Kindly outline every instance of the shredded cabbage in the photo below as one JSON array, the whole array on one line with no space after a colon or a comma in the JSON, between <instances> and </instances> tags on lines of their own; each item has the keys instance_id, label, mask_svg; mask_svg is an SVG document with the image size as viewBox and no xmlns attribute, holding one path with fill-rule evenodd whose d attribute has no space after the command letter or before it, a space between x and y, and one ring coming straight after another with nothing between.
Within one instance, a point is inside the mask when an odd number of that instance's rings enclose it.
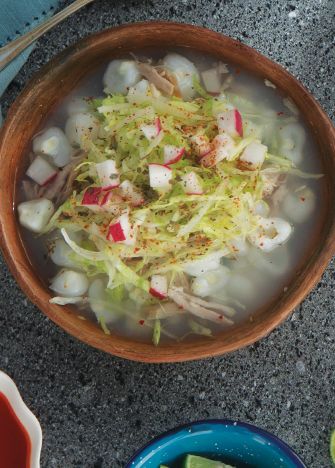
<instances>
[{"instance_id":1,"label":"shredded cabbage","mask_svg":"<svg viewBox=\"0 0 335 468\"><path fill-rule=\"evenodd\" d=\"M278 146L274 135L265 143L270 146L264 163L256 169L248 169L239 165L239 158L244 149L256 139L261 138L267 125L279 125L276 116L245 98L230 92L213 97L205 91L198 80L194 78L193 85L199 97L188 102L176 97L154 96L150 87L144 92L131 93L127 96L111 95L103 99L90 101L90 105L101 123L101 132L95 141L89 142L86 157L78 166L71 196L56 211L45 228L44 233L59 228L64 239L73 252L72 260L90 277L104 277L106 281L106 300L116 304L131 299L135 310L142 305L149 306L160 301L150 294L150 279L154 274L167 275L169 284L173 285L176 278L185 271L185 265L219 251L231 253L231 242L235 239L245 240L257 227L258 217L256 208L264 199L264 173L287 173L307 178L321 176L303 173L289 160L273 152ZM238 107L248 128L244 137L235 137L233 152L212 167L204 167L196 154L192 137L203 137L210 142L218 133L217 114ZM120 188L110 190L111 200L110 205L99 204L108 191L100 190L100 181L94 165L110 159L114 160L122 182L129 181L143 196L143 204L130 203ZM154 190L149 184L149 163L164 164L164 149L167 144L183 149L183 157L170 166L172 173L170 190ZM122 213L127 213L135 240L131 246L121 242L114 242L107 238L109 225L115 223ZM182 181L191 172L196 174L204 193L187 193ZM94 206L83 204L83 197L88 189L96 189L100 201ZM190 318L189 325L193 333L210 336L211 330ZM157 318L153 326L153 342L157 346L163 333L168 334ZM157 124L157 133L151 140L145 137L142 127ZM76 303L86 298L56 298L51 301L58 304ZM70 230L83 233L83 240L73 241L69 235ZM105 332L109 333L104 317L98 319ZM296 117L286 117L285 122L294 121Z\"/></svg>"}]
</instances>

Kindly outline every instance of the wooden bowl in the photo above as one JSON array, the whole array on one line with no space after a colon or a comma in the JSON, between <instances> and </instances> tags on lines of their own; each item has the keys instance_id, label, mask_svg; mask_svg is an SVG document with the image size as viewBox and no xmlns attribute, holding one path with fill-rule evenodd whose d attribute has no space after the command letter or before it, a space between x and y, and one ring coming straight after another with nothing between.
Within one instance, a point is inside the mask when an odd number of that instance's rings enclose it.
<instances>
[{"instance_id":1,"label":"wooden bowl","mask_svg":"<svg viewBox=\"0 0 335 468\"><path fill-rule=\"evenodd\" d=\"M334 251L335 243L334 201L335 189L335 131L329 119L309 92L293 77L281 67L252 49L232 39L206 29L184 24L151 22L128 25L110 29L83 39L57 56L33 78L11 108L0 136L0 210L1 244L5 258L13 274L28 297L53 321L69 333L88 344L117 356L144 362L168 362L192 360L218 355L241 348L265 336L281 323L302 300L318 281ZM293 272L287 291L275 297L255 314L252 322L247 321L219 334L214 339L202 338L193 342L164 344L158 347L116 335L106 335L93 323L79 319L70 307L63 307L49 304L50 292L33 267L26 253L21 237L15 210L18 188L22 175L27 166L26 154L32 138L55 107L87 74L108 60L144 48L153 46L168 49L178 46L185 46L217 57L271 81L286 95L291 97L304 116L317 144L323 172L321 205L319 209L318 218L300 264Z\"/></svg>"}]
</instances>

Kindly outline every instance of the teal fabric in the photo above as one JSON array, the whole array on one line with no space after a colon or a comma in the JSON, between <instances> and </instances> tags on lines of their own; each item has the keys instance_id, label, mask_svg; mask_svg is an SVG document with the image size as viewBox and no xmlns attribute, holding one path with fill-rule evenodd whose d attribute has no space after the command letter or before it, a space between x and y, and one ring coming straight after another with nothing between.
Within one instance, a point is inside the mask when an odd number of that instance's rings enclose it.
<instances>
[{"instance_id":1,"label":"teal fabric","mask_svg":"<svg viewBox=\"0 0 335 468\"><path fill-rule=\"evenodd\" d=\"M0 0L0 46L3 46L30 30L53 14L59 2L58 0ZM0 97L18 72L29 56L34 47L34 43L22 53L3 70L0 73Z\"/></svg>"}]
</instances>

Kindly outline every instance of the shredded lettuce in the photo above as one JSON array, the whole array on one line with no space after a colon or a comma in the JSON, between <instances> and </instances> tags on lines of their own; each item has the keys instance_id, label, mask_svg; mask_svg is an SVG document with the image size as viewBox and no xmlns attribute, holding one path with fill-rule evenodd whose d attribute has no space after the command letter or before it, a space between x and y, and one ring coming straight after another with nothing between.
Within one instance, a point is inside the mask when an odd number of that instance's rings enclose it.
<instances>
[{"instance_id":1,"label":"shredded lettuce","mask_svg":"<svg viewBox=\"0 0 335 468\"><path fill-rule=\"evenodd\" d=\"M186 102L176 97L154 96L150 89L127 96L113 95L89 102L101 125L99 138L87 144L87 156L78 166L72 194L56 211L45 228L44 233L59 229L67 245L72 249L71 260L91 278L104 278L103 296L101 308L112 313L115 307L123 313L122 303L131 304L134 321L142 306L151 306L160 301L150 294L150 280L153 274L166 275L170 285L183 271L186 264L218 251L231 253L231 242L235 239L245 239L249 233L257 229L258 218L255 208L263 199L265 173L286 173L305 178L317 178L322 176L302 172L289 160L276 153L277 143L269 129L277 129L278 117L268 110L257 106L253 101L230 92L212 97L195 77L192 82L198 95L194 100ZM243 137L235 137L235 149L228 157L212 168L204 167L196 154L193 136L202 137L209 142L218 134L217 115L236 106L240 110L246 130ZM118 187L111 192L118 197L115 206L82 206L83 196L87 189L98 188L100 183L95 164L113 159L120 174L120 182L129 181L143 194L144 204L138 207L130 203ZM170 190L156 191L149 185L149 163L164 164L164 149L168 144L185 150L182 159L171 165L172 179ZM270 146L265 161L257 170L246 170L238 164L241 153L256 137ZM133 245L107 240L108 227L123 213L127 213L135 238ZM186 193L182 178L194 172L204 192L199 194ZM192 333L211 337L212 330L193 320L188 321ZM152 343L158 345L162 334L169 335L157 318L153 325ZM151 140L144 135L143 126L155 125L158 121L160 130ZM51 302L59 304L85 302L86 297L70 298L55 297ZM97 318L105 333L109 333L108 317L100 313ZM71 232L81 232L82 239L72 238ZM296 117L280 117L287 123Z\"/></svg>"}]
</instances>

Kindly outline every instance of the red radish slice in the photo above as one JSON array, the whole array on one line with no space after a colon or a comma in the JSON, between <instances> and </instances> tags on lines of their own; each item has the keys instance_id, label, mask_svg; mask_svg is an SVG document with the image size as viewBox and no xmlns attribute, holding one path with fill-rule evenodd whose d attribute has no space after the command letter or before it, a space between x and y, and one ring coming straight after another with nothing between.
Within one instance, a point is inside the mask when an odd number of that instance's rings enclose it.
<instances>
[{"instance_id":1,"label":"red radish slice","mask_svg":"<svg viewBox=\"0 0 335 468\"><path fill-rule=\"evenodd\" d=\"M125 234L123 230L120 222L116 222L118 223L111 224L109 227L107 237L108 240L111 240L115 242L118 242L126 240L126 238Z\"/></svg>"},{"instance_id":2,"label":"red radish slice","mask_svg":"<svg viewBox=\"0 0 335 468\"><path fill-rule=\"evenodd\" d=\"M182 157L185 151L185 147L178 147L171 145L165 145L164 148L164 164L166 165L170 165L175 163L179 161Z\"/></svg>"},{"instance_id":3,"label":"red radish slice","mask_svg":"<svg viewBox=\"0 0 335 468\"><path fill-rule=\"evenodd\" d=\"M139 206L143 204L144 202L144 198L141 192L133 183L128 180L126 180L121 183L120 187L122 196L127 200L134 206Z\"/></svg>"},{"instance_id":4,"label":"red radish slice","mask_svg":"<svg viewBox=\"0 0 335 468\"><path fill-rule=\"evenodd\" d=\"M152 140L158 135L156 125L152 124L154 125L142 125L140 128L144 135L148 140Z\"/></svg>"},{"instance_id":5,"label":"red radish slice","mask_svg":"<svg viewBox=\"0 0 335 468\"><path fill-rule=\"evenodd\" d=\"M127 213L125 213L120 216L116 222L110 224L108 230L107 239L114 242L124 242L130 244L134 242L134 237L132 234L132 229L129 221L129 217Z\"/></svg>"},{"instance_id":6,"label":"red radish slice","mask_svg":"<svg viewBox=\"0 0 335 468\"><path fill-rule=\"evenodd\" d=\"M202 78L205 88L206 89L208 93L219 94L221 89L221 81L219 73L217 68L213 68L205 71L201 73Z\"/></svg>"},{"instance_id":7,"label":"red radish slice","mask_svg":"<svg viewBox=\"0 0 335 468\"><path fill-rule=\"evenodd\" d=\"M155 297L159 299L163 299L167 297L167 289L168 291L167 283L167 279L165 276L159 275L153 275L151 278L149 293Z\"/></svg>"},{"instance_id":8,"label":"red radish slice","mask_svg":"<svg viewBox=\"0 0 335 468\"><path fill-rule=\"evenodd\" d=\"M235 122L236 130L240 137L243 137L243 128L242 117L240 113L236 108L235 111Z\"/></svg>"},{"instance_id":9,"label":"red radish slice","mask_svg":"<svg viewBox=\"0 0 335 468\"><path fill-rule=\"evenodd\" d=\"M203 194L203 190L199 179L196 173L192 171L185 175L181 177L182 181L182 184L186 194L191 195L199 195Z\"/></svg>"},{"instance_id":10,"label":"red radish slice","mask_svg":"<svg viewBox=\"0 0 335 468\"><path fill-rule=\"evenodd\" d=\"M241 115L237 109L234 109L218 114L217 118L218 128L220 133L225 132L229 134L234 137L240 136L241 138L243 135L243 128L242 119Z\"/></svg>"},{"instance_id":11,"label":"red radish slice","mask_svg":"<svg viewBox=\"0 0 335 468\"><path fill-rule=\"evenodd\" d=\"M215 137L212 142L212 146L213 150L208 154L201 159L201 164L206 167L210 167L214 166L219 162L225 159L229 159L230 154L235 147L235 143L233 139L227 134L220 134Z\"/></svg>"},{"instance_id":12,"label":"red radish slice","mask_svg":"<svg viewBox=\"0 0 335 468\"><path fill-rule=\"evenodd\" d=\"M100 187L91 187L87 189L86 190L83 196L81 204L84 205L100 205L99 201L102 190L102 188Z\"/></svg>"},{"instance_id":13,"label":"red radish slice","mask_svg":"<svg viewBox=\"0 0 335 468\"><path fill-rule=\"evenodd\" d=\"M149 164L149 173L150 187L157 189L166 189L170 188L170 181L172 177L172 169L165 165L152 163L153 164Z\"/></svg>"},{"instance_id":14,"label":"red radish slice","mask_svg":"<svg viewBox=\"0 0 335 468\"><path fill-rule=\"evenodd\" d=\"M156 118L155 121L156 128L157 132L157 136L159 134L162 129L162 127L161 122L159 118Z\"/></svg>"},{"instance_id":15,"label":"red radish slice","mask_svg":"<svg viewBox=\"0 0 335 468\"><path fill-rule=\"evenodd\" d=\"M161 125L160 119L158 117L155 121L155 123L151 125L144 125L140 127L141 130L145 136L148 140L152 140L158 136L162 128Z\"/></svg>"},{"instance_id":16,"label":"red radish slice","mask_svg":"<svg viewBox=\"0 0 335 468\"><path fill-rule=\"evenodd\" d=\"M117 170L115 161L111 160L107 160L100 163L95 164L96 169L101 185L103 189L108 189L117 187L120 183L119 175L119 171Z\"/></svg>"},{"instance_id":17,"label":"red radish slice","mask_svg":"<svg viewBox=\"0 0 335 468\"><path fill-rule=\"evenodd\" d=\"M102 197L99 201L99 205L102 206L106 205L110 200L112 196L112 192L110 191L105 191Z\"/></svg>"},{"instance_id":18,"label":"red radish slice","mask_svg":"<svg viewBox=\"0 0 335 468\"><path fill-rule=\"evenodd\" d=\"M197 156L201 158L208 154L211 150L211 146L208 137L205 135L195 135L190 138L192 145L193 149Z\"/></svg>"},{"instance_id":19,"label":"red radish slice","mask_svg":"<svg viewBox=\"0 0 335 468\"><path fill-rule=\"evenodd\" d=\"M38 184L42 187L52 181L58 174L58 170L40 156L37 156L31 164L26 172L27 177L28 176Z\"/></svg>"}]
</instances>

